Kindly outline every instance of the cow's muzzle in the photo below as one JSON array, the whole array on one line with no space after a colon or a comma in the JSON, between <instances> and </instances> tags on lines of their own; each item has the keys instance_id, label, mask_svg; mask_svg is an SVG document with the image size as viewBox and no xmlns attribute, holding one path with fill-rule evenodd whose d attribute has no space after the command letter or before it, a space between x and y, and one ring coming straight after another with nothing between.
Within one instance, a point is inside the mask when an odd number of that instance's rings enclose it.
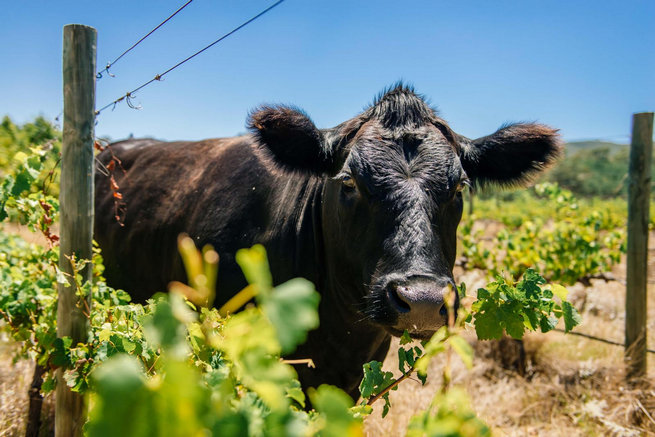
<instances>
[{"instance_id":1,"label":"cow's muzzle","mask_svg":"<svg viewBox=\"0 0 655 437\"><path fill-rule=\"evenodd\" d=\"M439 328L448 323L448 312L452 310L456 316L458 301L455 284L452 279L425 275L416 275L398 280L390 280L385 287L385 295L389 305L397 315L397 321L389 330L396 335L401 335L406 329L412 337L421 339L428 338ZM450 293L455 293L454 307L449 309L446 303Z\"/></svg>"}]
</instances>

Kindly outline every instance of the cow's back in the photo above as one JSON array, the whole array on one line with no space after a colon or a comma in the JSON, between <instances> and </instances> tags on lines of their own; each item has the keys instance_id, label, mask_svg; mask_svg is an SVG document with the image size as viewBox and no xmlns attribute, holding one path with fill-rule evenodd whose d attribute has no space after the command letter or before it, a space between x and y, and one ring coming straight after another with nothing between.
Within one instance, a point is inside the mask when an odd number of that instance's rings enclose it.
<instances>
[{"instance_id":1,"label":"cow's back","mask_svg":"<svg viewBox=\"0 0 655 437\"><path fill-rule=\"evenodd\" d=\"M136 301L143 301L157 291L164 291L171 280L186 280L176 246L177 235L187 232L199 246L209 243L213 245L221 256L219 290L238 290L246 284L233 259L236 250L261 241L269 222L273 175L265 161L256 154L250 136L228 139L214 139L197 142L161 142L153 140L130 140L114 144L98 156L100 163L96 175L95 237L104 253L107 282L114 287L128 290ZM112 158L116 158L112 174L118 187L113 187L106 170Z\"/></svg>"}]
</instances>

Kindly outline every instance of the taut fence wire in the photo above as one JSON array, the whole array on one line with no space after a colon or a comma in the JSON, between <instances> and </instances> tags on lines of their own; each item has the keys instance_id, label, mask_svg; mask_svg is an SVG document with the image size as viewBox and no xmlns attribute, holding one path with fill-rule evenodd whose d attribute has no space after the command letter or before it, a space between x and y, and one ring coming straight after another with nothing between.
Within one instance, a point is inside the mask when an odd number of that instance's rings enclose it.
<instances>
[{"instance_id":1,"label":"taut fence wire","mask_svg":"<svg viewBox=\"0 0 655 437\"><path fill-rule=\"evenodd\" d=\"M129 107L136 109L140 109L139 107L134 105L131 101L135 93L156 81L161 81L164 76L192 59L220 42L270 11L285 1L286 0L278 0L278 1L251 18L222 36L203 48L171 67L167 70L144 83L136 88L96 111L96 115L109 108L114 107L121 101L125 100Z\"/></svg>"},{"instance_id":2,"label":"taut fence wire","mask_svg":"<svg viewBox=\"0 0 655 437\"><path fill-rule=\"evenodd\" d=\"M149 32L130 47L122 53L115 59L112 61L107 63L104 69L100 71L96 74L97 79L101 79L106 71L109 76L113 77L114 75L109 72L109 68L113 65L125 55L156 31L180 12L194 0L188 0L188 1L167 18Z\"/></svg>"},{"instance_id":3,"label":"taut fence wire","mask_svg":"<svg viewBox=\"0 0 655 437\"><path fill-rule=\"evenodd\" d=\"M569 335L573 335L600 342L607 344L618 346L625 347L624 343L619 342L602 338L587 334L574 331L567 332L564 330L559 328L555 328L554 331L560 332ZM651 349L647 349L647 352L655 354L655 350Z\"/></svg>"}]
</instances>

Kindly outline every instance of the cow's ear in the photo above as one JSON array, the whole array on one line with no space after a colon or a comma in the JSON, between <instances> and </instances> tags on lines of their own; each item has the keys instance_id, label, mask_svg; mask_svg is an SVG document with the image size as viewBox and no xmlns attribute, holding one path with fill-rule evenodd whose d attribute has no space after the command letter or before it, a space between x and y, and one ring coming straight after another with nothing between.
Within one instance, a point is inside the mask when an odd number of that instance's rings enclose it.
<instances>
[{"instance_id":1,"label":"cow's ear","mask_svg":"<svg viewBox=\"0 0 655 437\"><path fill-rule=\"evenodd\" d=\"M334 166L334 156L322 133L304 112L298 109L285 106L264 106L252 112L248 119L248 128L255 136L259 144L273 159L281 167L292 170L319 174L331 172Z\"/></svg>"},{"instance_id":2,"label":"cow's ear","mask_svg":"<svg viewBox=\"0 0 655 437\"><path fill-rule=\"evenodd\" d=\"M473 140L460 136L458 137L461 147L461 154L460 159L467 174L476 185L483 186L493 184L504 186L524 185L530 182L533 177L558 159L562 152L562 145L557 130L541 124L528 123L526 124L513 124L504 126L491 135Z\"/></svg>"}]
</instances>

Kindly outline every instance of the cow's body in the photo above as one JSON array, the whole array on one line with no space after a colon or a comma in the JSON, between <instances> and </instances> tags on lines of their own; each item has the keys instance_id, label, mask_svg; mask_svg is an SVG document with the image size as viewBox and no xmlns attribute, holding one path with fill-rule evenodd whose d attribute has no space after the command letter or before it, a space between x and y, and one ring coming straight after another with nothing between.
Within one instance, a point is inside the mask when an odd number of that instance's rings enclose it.
<instances>
[{"instance_id":1,"label":"cow's body","mask_svg":"<svg viewBox=\"0 0 655 437\"><path fill-rule=\"evenodd\" d=\"M320 326L293 355L314 360L317 369L297 368L304 387L327 383L339 386L355 397L363 363L373 359L382 360L387 352L391 334L398 335L406 328L414 337L425 338L445 322L444 299L448 285L453 283L452 270L455 258L455 233L462 211L460 188L469 178L474 183L517 183L552 159L559 151L555 132L541 125L516 125L503 128L490 137L472 141L453 133L415 93L401 86L386 93L366 112L332 129L318 131L304 114L285 107L263 108L250 117L254 135L196 142L165 143L152 140L132 140L111 145L112 152L121 160L125 175L118 166L114 172L126 207L123 227L115 221L115 201L107 177L97 173L96 238L103 251L109 284L125 289L141 301L173 281L186 279L176 249L176 236L185 231L200 245L212 244L221 257L216 305L222 304L247 284L233 257L238 249L260 243L265 245L276 284L298 276L312 280L322 297L319 309ZM109 151L99 158L108 162Z\"/></svg>"},{"instance_id":2,"label":"cow's body","mask_svg":"<svg viewBox=\"0 0 655 437\"><path fill-rule=\"evenodd\" d=\"M114 174L127 205L123 226L118 225L113 213L115 202L104 175L98 174L98 197L96 207L96 238L103 250L107 279L114 287L128 290L136 301L142 302L157 291L166 290L169 281L186 279L176 245L177 237L182 232L188 233L200 248L209 242L221 256L215 305L219 306L248 284L233 257L238 249L260 243L266 246L273 279L279 284L295 277L303 277L313 282L318 290L329 289L331 273L324 257L321 227L323 180L317 176L274 169L258 152L251 136L182 143L137 140L116 143L110 147L119 158L127 175L122 177L122 170L117 166ZM323 299L320 309L321 328L309 334L309 339L294 355L300 358L311 357L321 371L319 379L305 366L298 366L299 377L309 387L325 382L342 387L355 397L362 364L373 359L382 360L387 352L390 336L385 332L363 323L335 302Z\"/></svg>"}]
</instances>

